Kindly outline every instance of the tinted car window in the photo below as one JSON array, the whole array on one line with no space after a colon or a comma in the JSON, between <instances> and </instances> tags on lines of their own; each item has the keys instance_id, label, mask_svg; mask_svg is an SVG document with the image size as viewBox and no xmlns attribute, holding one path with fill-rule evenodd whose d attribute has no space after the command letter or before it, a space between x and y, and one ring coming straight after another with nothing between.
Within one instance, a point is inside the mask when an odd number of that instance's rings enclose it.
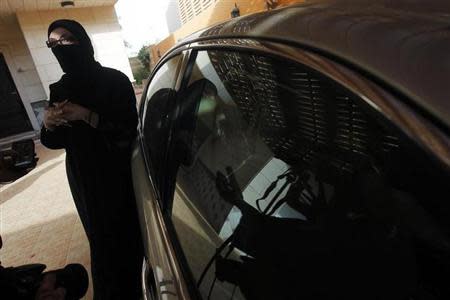
<instances>
[{"instance_id":1,"label":"tinted car window","mask_svg":"<svg viewBox=\"0 0 450 300\"><path fill-rule=\"evenodd\" d=\"M296 63L249 53L214 51L199 52L188 87L180 94L181 111L177 128L174 159L179 159L171 219L181 248L192 276L204 298L223 299L443 299L449 294L444 278L448 278L450 245L448 226L449 207L442 195L448 195L448 174L443 171L360 99L325 76Z\"/></svg>"},{"instance_id":2,"label":"tinted car window","mask_svg":"<svg viewBox=\"0 0 450 300\"><path fill-rule=\"evenodd\" d=\"M153 77L148 87L142 113L143 115L143 134L146 153L152 174L157 185L162 184L161 179L162 164L164 163L168 140L169 128L170 127L169 116L174 104L176 93L174 89L175 82L177 78L177 71L181 56L179 55L172 58L159 68Z\"/></svg>"}]
</instances>

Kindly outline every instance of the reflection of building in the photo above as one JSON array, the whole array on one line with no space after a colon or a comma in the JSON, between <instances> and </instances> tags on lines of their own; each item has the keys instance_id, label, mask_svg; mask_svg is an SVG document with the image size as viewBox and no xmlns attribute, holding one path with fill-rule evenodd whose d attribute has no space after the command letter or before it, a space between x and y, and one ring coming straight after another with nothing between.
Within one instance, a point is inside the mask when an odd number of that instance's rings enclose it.
<instances>
[{"instance_id":1,"label":"reflection of building","mask_svg":"<svg viewBox=\"0 0 450 300\"><path fill-rule=\"evenodd\" d=\"M0 1L0 18L0 146L16 139L37 136L39 129L39 119L42 118L43 101L49 98L49 85L61 77L62 71L52 53L46 46L47 34L47 27L54 20L63 18L76 20L83 24L91 37L95 50L97 60L103 65L119 69L133 79L128 59L126 55L120 27L114 8L115 0L104 0L74 1L74 6L61 7L60 1L34 0L32 1Z\"/></svg>"},{"instance_id":2,"label":"reflection of building","mask_svg":"<svg viewBox=\"0 0 450 300\"><path fill-rule=\"evenodd\" d=\"M247 0L237 0L233 1L229 0L178 0L180 19L182 26L159 43L152 47L151 51L155 59L157 60L178 41L194 32L217 23L230 19L232 10L234 9L236 4L239 10L241 16L249 14L305 1L306 0L255 0L251 1ZM151 63L156 63L156 61Z\"/></svg>"}]
</instances>

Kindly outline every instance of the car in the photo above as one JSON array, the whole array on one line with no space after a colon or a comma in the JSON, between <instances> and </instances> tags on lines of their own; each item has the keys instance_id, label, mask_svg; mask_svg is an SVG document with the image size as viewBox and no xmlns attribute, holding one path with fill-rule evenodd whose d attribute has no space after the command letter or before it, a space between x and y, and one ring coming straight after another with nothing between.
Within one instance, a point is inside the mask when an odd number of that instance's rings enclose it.
<instances>
[{"instance_id":1,"label":"car","mask_svg":"<svg viewBox=\"0 0 450 300\"><path fill-rule=\"evenodd\" d=\"M142 272L142 286L145 299L450 299L450 130L449 84L450 72L449 6L444 2L396 1L318 1L233 19L198 32L180 42L164 55L153 71L140 103L138 136L132 151L132 175L145 250Z\"/></svg>"}]
</instances>

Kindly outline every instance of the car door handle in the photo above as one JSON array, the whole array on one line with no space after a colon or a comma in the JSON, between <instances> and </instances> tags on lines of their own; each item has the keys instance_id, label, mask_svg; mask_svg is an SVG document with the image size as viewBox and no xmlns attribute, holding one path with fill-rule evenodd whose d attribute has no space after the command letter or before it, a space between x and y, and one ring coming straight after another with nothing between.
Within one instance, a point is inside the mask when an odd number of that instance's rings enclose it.
<instances>
[{"instance_id":1,"label":"car door handle","mask_svg":"<svg viewBox=\"0 0 450 300\"><path fill-rule=\"evenodd\" d=\"M146 300L157 300L156 285L155 278L152 267L149 264L146 258L144 257L143 261L141 279L142 285L143 299Z\"/></svg>"}]
</instances>

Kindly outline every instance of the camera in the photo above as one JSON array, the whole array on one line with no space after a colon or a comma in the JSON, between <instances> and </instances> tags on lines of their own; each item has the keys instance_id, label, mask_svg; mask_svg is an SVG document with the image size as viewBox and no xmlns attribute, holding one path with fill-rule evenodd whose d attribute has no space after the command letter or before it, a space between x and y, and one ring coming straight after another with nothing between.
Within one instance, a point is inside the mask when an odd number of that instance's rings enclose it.
<instances>
[{"instance_id":1,"label":"camera","mask_svg":"<svg viewBox=\"0 0 450 300\"><path fill-rule=\"evenodd\" d=\"M70 264L61 269L44 272L46 265L42 264L32 264L16 267L11 267L5 268L0 265L0 298L4 299L25 300L35 299L36 294L45 276L49 274L54 274L56 279L55 289L61 287L66 290L65 299L70 300L75 300L79 299L85 295L88 287L88 275L86 270L81 264Z\"/></svg>"}]
</instances>

